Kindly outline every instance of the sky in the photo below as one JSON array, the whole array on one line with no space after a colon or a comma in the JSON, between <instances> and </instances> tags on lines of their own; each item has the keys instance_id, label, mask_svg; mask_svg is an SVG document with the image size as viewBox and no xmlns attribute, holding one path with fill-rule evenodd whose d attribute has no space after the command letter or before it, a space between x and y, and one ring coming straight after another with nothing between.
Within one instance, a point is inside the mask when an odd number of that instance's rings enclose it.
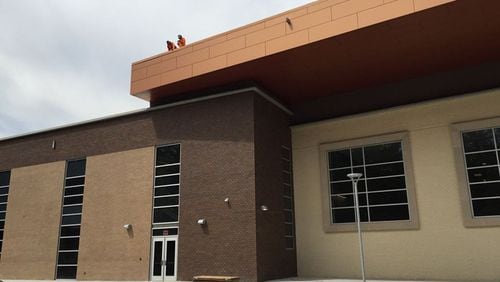
<instances>
[{"instance_id":1,"label":"sky","mask_svg":"<svg viewBox=\"0 0 500 282\"><path fill-rule=\"evenodd\" d=\"M148 103L129 94L131 63L165 51L165 40L175 40L177 34L183 34L189 43L194 42L311 2L311 0L82 0L0 0L0 139L67 124L148 107Z\"/></svg>"}]
</instances>

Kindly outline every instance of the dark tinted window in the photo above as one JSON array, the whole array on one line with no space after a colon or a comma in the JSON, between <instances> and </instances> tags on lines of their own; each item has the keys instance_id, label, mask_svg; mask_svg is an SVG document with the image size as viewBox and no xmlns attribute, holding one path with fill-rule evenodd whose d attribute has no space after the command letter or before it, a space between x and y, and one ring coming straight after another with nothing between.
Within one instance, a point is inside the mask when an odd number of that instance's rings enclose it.
<instances>
[{"instance_id":1,"label":"dark tinted window","mask_svg":"<svg viewBox=\"0 0 500 282\"><path fill-rule=\"evenodd\" d=\"M345 209L336 209L332 210L332 215L333 223L350 223L355 222L355 212L354 208L347 208ZM367 208L360 208L360 217L362 222L364 222L368 221L368 217Z\"/></svg>"},{"instance_id":2,"label":"dark tinted window","mask_svg":"<svg viewBox=\"0 0 500 282\"><path fill-rule=\"evenodd\" d=\"M78 258L78 252L59 252L58 259L58 264L77 264Z\"/></svg>"},{"instance_id":3,"label":"dark tinted window","mask_svg":"<svg viewBox=\"0 0 500 282\"><path fill-rule=\"evenodd\" d=\"M395 206L388 206L374 207L370 207L370 216L373 221L384 221L405 220L409 220L409 215L408 206L406 205L399 205Z\"/></svg>"},{"instance_id":4,"label":"dark tinted window","mask_svg":"<svg viewBox=\"0 0 500 282\"><path fill-rule=\"evenodd\" d=\"M161 187L155 188L155 196L170 195L179 194L179 186L177 185L175 186Z\"/></svg>"},{"instance_id":5,"label":"dark tinted window","mask_svg":"<svg viewBox=\"0 0 500 282\"><path fill-rule=\"evenodd\" d=\"M72 215L68 216L63 216L62 219L62 225L75 224L80 224L81 222L81 215Z\"/></svg>"},{"instance_id":6,"label":"dark tinted window","mask_svg":"<svg viewBox=\"0 0 500 282\"><path fill-rule=\"evenodd\" d=\"M402 148L400 142L396 142L394 143L389 143L383 144L364 147L364 151L365 163L368 164L381 163L385 162L400 161L402 160Z\"/></svg>"},{"instance_id":7,"label":"dark tinted window","mask_svg":"<svg viewBox=\"0 0 500 282\"><path fill-rule=\"evenodd\" d=\"M74 178L66 179L65 184L66 186L70 186L83 185L85 181L85 177L76 177L78 178Z\"/></svg>"},{"instance_id":8,"label":"dark tinted window","mask_svg":"<svg viewBox=\"0 0 500 282\"><path fill-rule=\"evenodd\" d=\"M180 161L180 145L171 145L167 146L157 147L156 160L156 165L163 165L168 164L179 163Z\"/></svg>"},{"instance_id":9,"label":"dark tinted window","mask_svg":"<svg viewBox=\"0 0 500 282\"><path fill-rule=\"evenodd\" d=\"M178 207L170 207L168 208L162 208L154 209L153 220L154 223L169 222L177 222L178 220Z\"/></svg>"},{"instance_id":10,"label":"dark tinted window","mask_svg":"<svg viewBox=\"0 0 500 282\"><path fill-rule=\"evenodd\" d=\"M165 185L178 184L179 182L179 175L175 175L171 176L159 177L155 178L155 185L158 186Z\"/></svg>"},{"instance_id":11,"label":"dark tinted window","mask_svg":"<svg viewBox=\"0 0 500 282\"><path fill-rule=\"evenodd\" d=\"M172 174L179 173L180 171L180 166L178 165L174 165L172 166L168 166L156 168L156 174L157 176L161 175Z\"/></svg>"},{"instance_id":12,"label":"dark tinted window","mask_svg":"<svg viewBox=\"0 0 500 282\"><path fill-rule=\"evenodd\" d=\"M9 187L4 187L6 188L0 188L0 195L4 194L8 194L9 190Z\"/></svg>"},{"instance_id":13,"label":"dark tinted window","mask_svg":"<svg viewBox=\"0 0 500 282\"><path fill-rule=\"evenodd\" d=\"M79 244L79 238L61 238L60 240L59 249L62 250L78 250Z\"/></svg>"},{"instance_id":14,"label":"dark tinted window","mask_svg":"<svg viewBox=\"0 0 500 282\"><path fill-rule=\"evenodd\" d=\"M155 198L154 201L154 206L156 207L163 206L167 206L178 205L179 203L179 197L177 196L172 196L174 197L169 197Z\"/></svg>"},{"instance_id":15,"label":"dark tinted window","mask_svg":"<svg viewBox=\"0 0 500 282\"><path fill-rule=\"evenodd\" d=\"M83 194L84 188L83 186L77 186L79 187L65 188L64 191L64 195L72 195Z\"/></svg>"},{"instance_id":16,"label":"dark tinted window","mask_svg":"<svg viewBox=\"0 0 500 282\"><path fill-rule=\"evenodd\" d=\"M80 226L69 226L65 227L61 227L61 236L79 236L80 234Z\"/></svg>"},{"instance_id":17,"label":"dark tinted window","mask_svg":"<svg viewBox=\"0 0 500 282\"><path fill-rule=\"evenodd\" d=\"M463 143L465 152L471 152L478 151L491 150L495 148L494 144L493 133L493 129L487 129L481 130L471 132L467 132L463 133Z\"/></svg>"},{"instance_id":18,"label":"dark tinted window","mask_svg":"<svg viewBox=\"0 0 500 282\"><path fill-rule=\"evenodd\" d=\"M64 200L64 205L79 204L81 204L83 201L83 196L74 196L70 197L65 197Z\"/></svg>"},{"instance_id":19,"label":"dark tinted window","mask_svg":"<svg viewBox=\"0 0 500 282\"><path fill-rule=\"evenodd\" d=\"M493 197L500 197L500 182L492 182L494 183L474 184L470 185L470 189L472 198Z\"/></svg>"},{"instance_id":20,"label":"dark tinted window","mask_svg":"<svg viewBox=\"0 0 500 282\"><path fill-rule=\"evenodd\" d=\"M481 166L494 165L498 164L496 152L483 152L485 153L480 153L470 154L466 155L466 161L467 167L477 167Z\"/></svg>"},{"instance_id":21,"label":"dark tinted window","mask_svg":"<svg viewBox=\"0 0 500 282\"><path fill-rule=\"evenodd\" d=\"M351 165L350 158L350 150L339 150L341 151L337 151L331 152L329 154L329 160L330 168L337 168L348 167Z\"/></svg>"},{"instance_id":22,"label":"dark tinted window","mask_svg":"<svg viewBox=\"0 0 500 282\"><path fill-rule=\"evenodd\" d=\"M8 186L10 182L10 171L2 171L4 172L0 172L0 186Z\"/></svg>"},{"instance_id":23,"label":"dark tinted window","mask_svg":"<svg viewBox=\"0 0 500 282\"><path fill-rule=\"evenodd\" d=\"M176 228L166 228L164 229L153 229L153 236L162 236L173 235L177 235L178 233L178 229Z\"/></svg>"},{"instance_id":24,"label":"dark tinted window","mask_svg":"<svg viewBox=\"0 0 500 282\"><path fill-rule=\"evenodd\" d=\"M66 177L71 177L76 176L85 175L86 158L81 160L69 161L67 162L67 166Z\"/></svg>"},{"instance_id":25,"label":"dark tinted window","mask_svg":"<svg viewBox=\"0 0 500 282\"><path fill-rule=\"evenodd\" d=\"M77 267L75 266L58 266L57 269L57 279L75 279L76 277Z\"/></svg>"},{"instance_id":26,"label":"dark tinted window","mask_svg":"<svg viewBox=\"0 0 500 282\"><path fill-rule=\"evenodd\" d=\"M495 199L473 200L472 199L473 206L474 216L489 216L500 215L500 197Z\"/></svg>"}]
</instances>

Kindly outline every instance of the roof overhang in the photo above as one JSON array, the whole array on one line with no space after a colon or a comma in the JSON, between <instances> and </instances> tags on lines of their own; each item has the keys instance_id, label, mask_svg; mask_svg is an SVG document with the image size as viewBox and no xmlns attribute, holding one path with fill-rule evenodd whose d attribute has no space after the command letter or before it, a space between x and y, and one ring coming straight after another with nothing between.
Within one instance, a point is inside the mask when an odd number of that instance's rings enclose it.
<instances>
[{"instance_id":1,"label":"roof overhang","mask_svg":"<svg viewBox=\"0 0 500 282\"><path fill-rule=\"evenodd\" d=\"M456 1L335 36L210 72L160 85L134 94L147 99L153 104L160 104L171 99L178 99L187 93L208 91L214 88L238 83L242 81L251 81L261 86L285 104L292 107L296 105L323 97L338 95L447 71L464 68L500 59L500 1L482 0ZM370 97L375 100L381 97Z\"/></svg>"}]
</instances>

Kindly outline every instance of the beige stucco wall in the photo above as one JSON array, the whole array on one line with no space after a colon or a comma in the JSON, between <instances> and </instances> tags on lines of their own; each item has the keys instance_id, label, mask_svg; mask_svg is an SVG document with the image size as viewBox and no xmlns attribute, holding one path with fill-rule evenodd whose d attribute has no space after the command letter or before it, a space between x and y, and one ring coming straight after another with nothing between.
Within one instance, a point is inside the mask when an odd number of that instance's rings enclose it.
<instances>
[{"instance_id":1,"label":"beige stucco wall","mask_svg":"<svg viewBox=\"0 0 500 282\"><path fill-rule=\"evenodd\" d=\"M83 210L77 280L149 280L149 264L151 233L151 221L154 151L153 147L102 155L87 158L86 180L84 193ZM122 227L126 224L132 224L132 230L128 232Z\"/></svg>"},{"instance_id":2,"label":"beige stucco wall","mask_svg":"<svg viewBox=\"0 0 500 282\"><path fill-rule=\"evenodd\" d=\"M61 207L62 193L64 179L65 161L44 164L14 169L11 172L11 181L9 193L3 248L0 264L0 279L37 279L50 280L54 279L58 240Z\"/></svg>"},{"instance_id":3,"label":"beige stucco wall","mask_svg":"<svg viewBox=\"0 0 500 282\"><path fill-rule=\"evenodd\" d=\"M450 124L500 116L500 89L454 98L424 103L294 127L292 131L298 261L299 276L330 277L360 277L357 236L354 232L334 233L324 233L322 225L322 220L319 154L319 144L402 131L409 132L420 226L419 230L399 231L372 231L364 233L367 278L406 279L460 280L478 281L483 280L500 281L500 270L498 259L500 255L500 227L472 228L464 227L452 141Z\"/></svg>"}]
</instances>

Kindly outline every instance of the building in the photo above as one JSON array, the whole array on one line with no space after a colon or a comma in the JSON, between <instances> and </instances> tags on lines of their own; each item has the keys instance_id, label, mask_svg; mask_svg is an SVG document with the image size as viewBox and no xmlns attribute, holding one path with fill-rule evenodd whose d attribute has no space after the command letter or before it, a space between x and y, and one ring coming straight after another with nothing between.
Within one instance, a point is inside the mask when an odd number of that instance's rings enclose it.
<instances>
[{"instance_id":1,"label":"building","mask_svg":"<svg viewBox=\"0 0 500 282\"><path fill-rule=\"evenodd\" d=\"M151 102L149 109L0 140L0 279L46 280L61 279L131 281L164 280L190 281L195 275L239 276L243 282L295 277L359 278L358 244L354 226L353 191L346 173L362 172L360 201L365 241L367 277L384 279L498 281L500 274L497 259L500 252L500 41L500 2L487 0L463 1L423 0L321 0L275 16L132 64L131 94Z\"/></svg>"}]
</instances>

